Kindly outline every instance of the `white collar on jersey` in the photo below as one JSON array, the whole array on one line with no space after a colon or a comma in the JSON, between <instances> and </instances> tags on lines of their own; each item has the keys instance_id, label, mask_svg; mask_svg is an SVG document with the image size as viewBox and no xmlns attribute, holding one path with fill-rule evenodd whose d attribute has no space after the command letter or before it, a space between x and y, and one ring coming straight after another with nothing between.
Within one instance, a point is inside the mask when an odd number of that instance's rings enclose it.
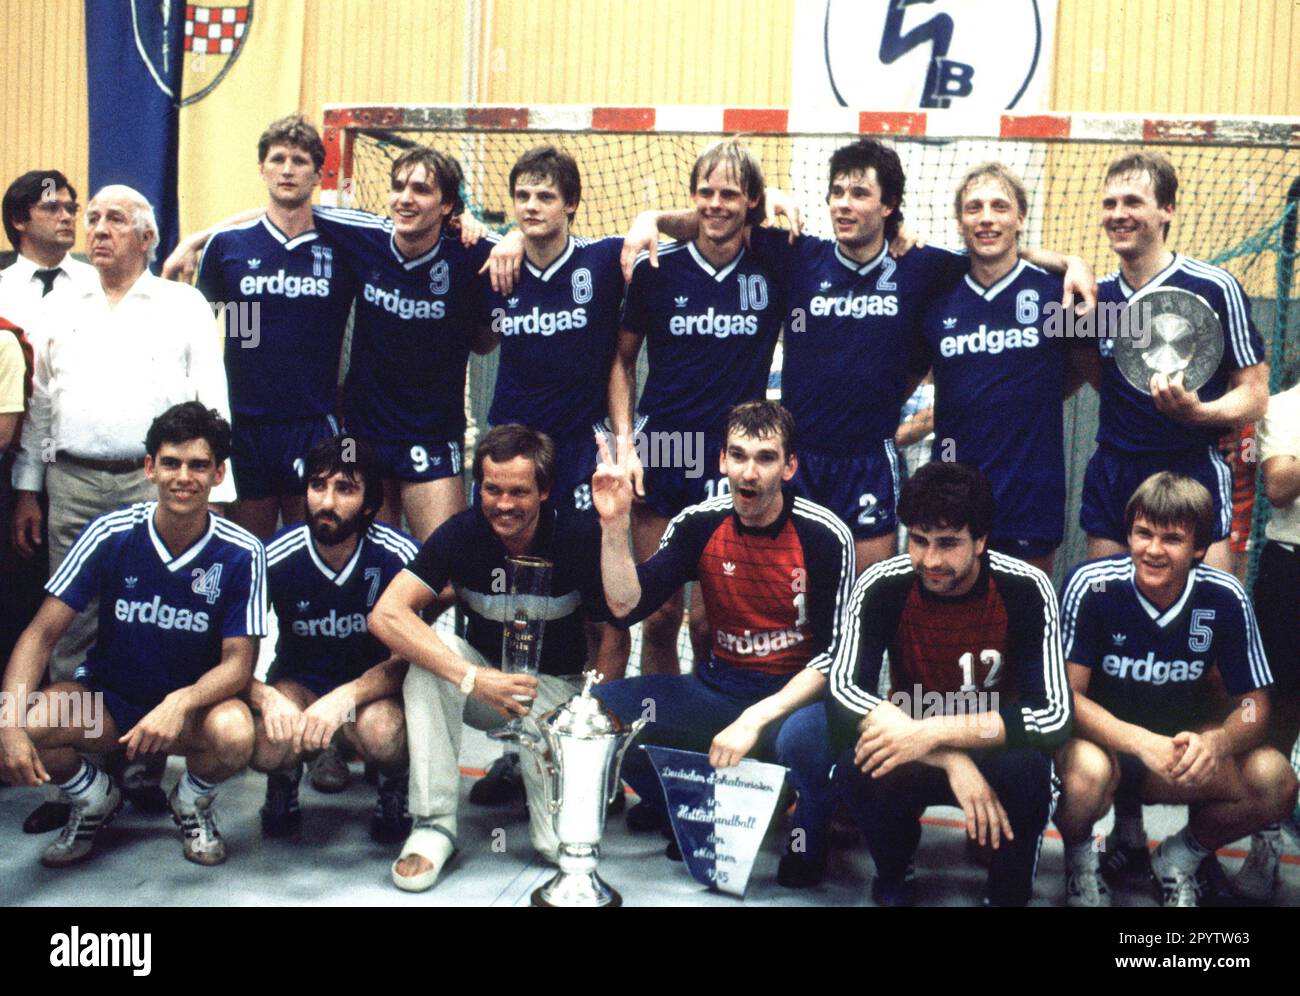
<instances>
[{"instance_id":1,"label":"white collar on jersey","mask_svg":"<svg viewBox=\"0 0 1300 996\"><path fill-rule=\"evenodd\" d=\"M575 244L571 236L566 239L566 246L563 252L543 271L538 268L525 257L524 264L534 277L546 282L567 263L575 250Z\"/></svg>"},{"instance_id":2,"label":"white collar on jersey","mask_svg":"<svg viewBox=\"0 0 1300 996\"><path fill-rule=\"evenodd\" d=\"M1170 607L1163 612L1146 598L1138 587L1134 575L1129 576L1139 604L1159 628L1163 629L1170 625L1181 613L1190 597L1197 575L1197 569L1195 565L1190 572L1181 595Z\"/></svg>"},{"instance_id":3,"label":"white collar on jersey","mask_svg":"<svg viewBox=\"0 0 1300 996\"><path fill-rule=\"evenodd\" d=\"M717 282L722 283L738 265L744 256L745 251L743 244L735 258L723 268L719 270L714 268L712 264L701 254L693 241L686 244L697 265Z\"/></svg>"},{"instance_id":4,"label":"white collar on jersey","mask_svg":"<svg viewBox=\"0 0 1300 996\"><path fill-rule=\"evenodd\" d=\"M445 234L440 234L439 238L429 250L417 258L407 259L397 247L390 232L390 249L396 261L408 271L434 259L439 253Z\"/></svg>"},{"instance_id":5,"label":"white collar on jersey","mask_svg":"<svg viewBox=\"0 0 1300 996\"><path fill-rule=\"evenodd\" d=\"M156 502L151 504L146 517L149 536L160 559L169 571L176 572L194 560L205 547L216 531L216 517L209 511L208 516L208 528L198 541L174 558L155 528L155 517L157 506Z\"/></svg>"},{"instance_id":6,"label":"white collar on jersey","mask_svg":"<svg viewBox=\"0 0 1300 996\"><path fill-rule=\"evenodd\" d=\"M1022 259L1018 259L1017 263L1012 270L996 283L990 287L986 288L973 279L969 272L965 276L966 283L975 293L987 301L993 301L1002 291L1016 280L1028 264Z\"/></svg>"},{"instance_id":7,"label":"white collar on jersey","mask_svg":"<svg viewBox=\"0 0 1300 996\"><path fill-rule=\"evenodd\" d=\"M270 220L268 215L263 214L260 219L261 223L265 230L287 250L291 250L300 245L317 239L319 234L315 229L310 229L290 239Z\"/></svg>"},{"instance_id":8,"label":"white collar on jersey","mask_svg":"<svg viewBox=\"0 0 1300 996\"><path fill-rule=\"evenodd\" d=\"M882 245L881 251L873 258L865 263L860 263L843 253L837 241L834 250L835 257L840 263L859 275L864 275L880 264L888 253L888 243Z\"/></svg>"},{"instance_id":9,"label":"white collar on jersey","mask_svg":"<svg viewBox=\"0 0 1300 996\"><path fill-rule=\"evenodd\" d=\"M353 572L359 560L365 540L364 533L358 537L358 541L353 554L343 568L337 573L321 558L316 548L314 539L310 533L310 527L307 527L307 548L312 561L324 576L338 587L343 587Z\"/></svg>"},{"instance_id":10,"label":"white collar on jersey","mask_svg":"<svg viewBox=\"0 0 1300 996\"><path fill-rule=\"evenodd\" d=\"M1142 290L1153 288L1161 284L1181 266L1181 258L1178 253L1174 253L1170 263L1143 286ZM1127 299L1137 292L1125 279L1121 269L1116 277L1123 296Z\"/></svg>"}]
</instances>

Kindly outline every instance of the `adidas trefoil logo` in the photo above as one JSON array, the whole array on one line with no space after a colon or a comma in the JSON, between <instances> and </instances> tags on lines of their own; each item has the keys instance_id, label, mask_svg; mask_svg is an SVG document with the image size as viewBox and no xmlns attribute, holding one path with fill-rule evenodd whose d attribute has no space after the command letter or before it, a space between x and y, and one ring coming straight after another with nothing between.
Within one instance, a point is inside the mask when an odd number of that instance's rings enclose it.
<instances>
[{"instance_id":1,"label":"adidas trefoil logo","mask_svg":"<svg viewBox=\"0 0 1300 996\"><path fill-rule=\"evenodd\" d=\"M518 297L512 297L507 300L507 304L508 308L512 309L516 308L519 302Z\"/></svg>"},{"instance_id":2,"label":"adidas trefoil logo","mask_svg":"<svg viewBox=\"0 0 1300 996\"><path fill-rule=\"evenodd\" d=\"M261 262L260 258L249 258L247 262L249 269L254 270L260 268Z\"/></svg>"},{"instance_id":3,"label":"adidas trefoil logo","mask_svg":"<svg viewBox=\"0 0 1300 996\"><path fill-rule=\"evenodd\" d=\"M675 306L678 308L683 308L687 305L688 301L688 296L679 296L675 298Z\"/></svg>"},{"instance_id":4,"label":"adidas trefoil logo","mask_svg":"<svg viewBox=\"0 0 1300 996\"><path fill-rule=\"evenodd\" d=\"M134 589L138 582L138 577L134 576L127 576L124 580L125 584L128 589Z\"/></svg>"},{"instance_id":5,"label":"adidas trefoil logo","mask_svg":"<svg viewBox=\"0 0 1300 996\"><path fill-rule=\"evenodd\" d=\"M1111 633L1112 640L1115 646L1119 646L1123 645L1126 639L1126 635L1122 633Z\"/></svg>"},{"instance_id":6,"label":"adidas trefoil logo","mask_svg":"<svg viewBox=\"0 0 1300 996\"><path fill-rule=\"evenodd\" d=\"M310 607L310 600L301 600L296 603L297 611L305 613Z\"/></svg>"},{"instance_id":7,"label":"adidas trefoil logo","mask_svg":"<svg viewBox=\"0 0 1300 996\"><path fill-rule=\"evenodd\" d=\"M957 323L957 319L953 317L944 318L943 325L945 329L951 329L955 327Z\"/></svg>"},{"instance_id":8,"label":"adidas trefoil logo","mask_svg":"<svg viewBox=\"0 0 1300 996\"><path fill-rule=\"evenodd\" d=\"M829 289L832 285L830 281L826 280L822 280L820 284L820 289L825 290Z\"/></svg>"},{"instance_id":9,"label":"adidas trefoil logo","mask_svg":"<svg viewBox=\"0 0 1300 996\"><path fill-rule=\"evenodd\" d=\"M725 576L734 576L736 571L736 566L734 562L724 561L722 565L723 571Z\"/></svg>"}]
</instances>

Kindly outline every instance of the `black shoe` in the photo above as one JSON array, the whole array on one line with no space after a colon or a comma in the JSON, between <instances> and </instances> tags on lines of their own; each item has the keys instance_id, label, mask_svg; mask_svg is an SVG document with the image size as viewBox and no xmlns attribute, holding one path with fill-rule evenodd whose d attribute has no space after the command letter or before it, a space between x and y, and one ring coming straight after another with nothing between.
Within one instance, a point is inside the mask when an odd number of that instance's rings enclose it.
<instances>
[{"instance_id":1,"label":"black shoe","mask_svg":"<svg viewBox=\"0 0 1300 996\"><path fill-rule=\"evenodd\" d=\"M827 858L824 853L818 856L787 850L780 860L777 873L777 882L783 887L795 889L816 887L824 880L827 868Z\"/></svg>"},{"instance_id":2,"label":"black shoe","mask_svg":"<svg viewBox=\"0 0 1300 996\"><path fill-rule=\"evenodd\" d=\"M507 753L491 765L486 775L471 787L469 794L469 800L476 805L493 806L522 801L525 795L519 756L515 753Z\"/></svg>"},{"instance_id":3,"label":"black shoe","mask_svg":"<svg viewBox=\"0 0 1300 996\"><path fill-rule=\"evenodd\" d=\"M43 834L63 827L68 823L71 812L71 808L69 804L62 802L47 801L39 805L27 816L22 825L22 831L27 834Z\"/></svg>"},{"instance_id":4,"label":"black shoe","mask_svg":"<svg viewBox=\"0 0 1300 996\"><path fill-rule=\"evenodd\" d=\"M1120 845L1116 834L1112 833L1105 841L1105 853L1100 862L1101 874L1112 889L1127 889L1147 892L1158 898L1160 886L1151 865L1150 853L1146 846L1128 847Z\"/></svg>"},{"instance_id":5,"label":"black shoe","mask_svg":"<svg viewBox=\"0 0 1300 996\"><path fill-rule=\"evenodd\" d=\"M681 851L675 839L668 843L665 849L665 857L674 862L682 862L684 859Z\"/></svg>"},{"instance_id":6,"label":"black shoe","mask_svg":"<svg viewBox=\"0 0 1300 996\"><path fill-rule=\"evenodd\" d=\"M402 843L411 832L412 820L407 813L408 791L408 772L404 771L398 775L381 777L376 806L370 822L369 832L372 840L384 844Z\"/></svg>"},{"instance_id":7,"label":"black shoe","mask_svg":"<svg viewBox=\"0 0 1300 996\"><path fill-rule=\"evenodd\" d=\"M909 863L902 879L894 882L886 881L877 873L872 882L871 893L873 902L882 907L911 907L915 905L915 883L914 866Z\"/></svg>"},{"instance_id":8,"label":"black shoe","mask_svg":"<svg viewBox=\"0 0 1300 996\"><path fill-rule=\"evenodd\" d=\"M1196 881L1202 907L1242 907L1254 905L1237 896L1231 887L1231 882L1215 854L1211 854L1202 861L1197 870Z\"/></svg>"},{"instance_id":9,"label":"black shoe","mask_svg":"<svg viewBox=\"0 0 1300 996\"><path fill-rule=\"evenodd\" d=\"M654 809L645 802L641 802L627 810L625 819L628 830L633 833L646 833L654 831L664 831L668 829L668 823L666 815L663 811Z\"/></svg>"},{"instance_id":10,"label":"black shoe","mask_svg":"<svg viewBox=\"0 0 1300 996\"><path fill-rule=\"evenodd\" d=\"M166 766L167 756L163 754L154 754L125 764L119 779L123 797L138 812L149 815L165 814L170 812L167 795L161 788L160 783Z\"/></svg>"},{"instance_id":11,"label":"black shoe","mask_svg":"<svg viewBox=\"0 0 1300 996\"><path fill-rule=\"evenodd\" d=\"M265 803L260 811L262 831L265 836L273 838L287 838L299 832L302 824L302 816L299 804L298 789L302 768L300 764L287 771L276 771L268 773Z\"/></svg>"}]
</instances>

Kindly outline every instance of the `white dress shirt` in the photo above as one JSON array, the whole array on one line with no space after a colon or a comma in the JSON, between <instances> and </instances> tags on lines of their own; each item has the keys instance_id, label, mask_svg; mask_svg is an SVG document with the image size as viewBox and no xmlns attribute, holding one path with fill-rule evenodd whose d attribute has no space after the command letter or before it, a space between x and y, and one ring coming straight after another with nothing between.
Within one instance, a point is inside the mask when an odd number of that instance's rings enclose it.
<instances>
[{"instance_id":1,"label":"white dress shirt","mask_svg":"<svg viewBox=\"0 0 1300 996\"><path fill-rule=\"evenodd\" d=\"M15 490L42 491L46 461L61 450L82 458L103 460L138 459L145 455L144 437L153 419L174 404L196 399L230 419L221 330L203 296L189 285L163 280L145 271L117 304L112 306L96 278L94 288L79 294L64 313L38 333L34 342L33 393L12 478ZM229 478L212 493L213 502L234 499L233 481Z\"/></svg>"},{"instance_id":2,"label":"white dress shirt","mask_svg":"<svg viewBox=\"0 0 1300 996\"><path fill-rule=\"evenodd\" d=\"M20 254L14 263L0 272L0 315L24 329L30 341L34 341L39 331L56 320L59 309L65 308L84 294L100 285L98 273L93 266L75 259L68 253L57 266L60 271L55 278L48 295L44 294L44 283L36 275L37 270L47 268Z\"/></svg>"},{"instance_id":3,"label":"white dress shirt","mask_svg":"<svg viewBox=\"0 0 1300 996\"><path fill-rule=\"evenodd\" d=\"M1300 383L1290 389L1270 397L1266 414L1257 426L1258 460L1262 463L1272 457L1288 455L1300 458ZM1282 507L1274 509L1266 530L1266 537L1271 540L1291 545L1300 545L1300 498Z\"/></svg>"}]
</instances>

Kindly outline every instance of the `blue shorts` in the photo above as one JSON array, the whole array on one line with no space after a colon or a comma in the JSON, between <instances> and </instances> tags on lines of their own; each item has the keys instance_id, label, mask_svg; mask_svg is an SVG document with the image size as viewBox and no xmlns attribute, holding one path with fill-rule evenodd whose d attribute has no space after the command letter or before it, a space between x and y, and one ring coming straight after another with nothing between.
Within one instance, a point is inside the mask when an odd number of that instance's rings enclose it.
<instances>
[{"instance_id":1,"label":"blue shorts","mask_svg":"<svg viewBox=\"0 0 1300 996\"><path fill-rule=\"evenodd\" d=\"M594 434L598 429L604 432L604 427L593 425L589 430L564 436L553 437L556 449L555 478L551 493L551 500L559 507L565 507L572 501L572 507L579 511L594 511L591 496L591 480L597 466L597 451Z\"/></svg>"},{"instance_id":2,"label":"blue shorts","mask_svg":"<svg viewBox=\"0 0 1300 996\"><path fill-rule=\"evenodd\" d=\"M722 434L683 430L677 431L655 430L647 426L636 434L636 442L643 465L647 507L664 518L671 519L686 508L730 491L728 478L719 472L719 458L725 438Z\"/></svg>"},{"instance_id":3,"label":"blue shorts","mask_svg":"<svg viewBox=\"0 0 1300 996\"><path fill-rule=\"evenodd\" d=\"M74 671L73 680L83 685L93 694L100 697L120 736L124 735L137 725L141 719L163 700L161 695L158 702L145 706L128 700L116 692L106 687L92 675L86 665L82 664Z\"/></svg>"},{"instance_id":4,"label":"blue shorts","mask_svg":"<svg viewBox=\"0 0 1300 996\"><path fill-rule=\"evenodd\" d=\"M430 440L398 443L366 439L365 441L375 455L386 478L394 478L401 482L422 483L460 475L462 468L462 438L458 436L453 439Z\"/></svg>"},{"instance_id":5,"label":"blue shorts","mask_svg":"<svg viewBox=\"0 0 1300 996\"><path fill-rule=\"evenodd\" d=\"M1138 454L1128 453L1100 443L1086 468L1079 523L1088 536L1108 539L1127 547L1128 543L1124 520L1124 507L1138 487L1152 474L1162 471L1172 471L1192 477L1208 489L1213 500L1214 540L1224 539L1230 534L1232 514L1232 473L1227 463L1212 445L1203 450Z\"/></svg>"},{"instance_id":6,"label":"blue shorts","mask_svg":"<svg viewBox=\"0 0 1300 996\"><path fill-rule=\"evenodd\" d=\"M893 440L887 440L871 452L853 457L846 457L804 450L798 451L798 468L791 484L797 493L828 508L849 526L855 539L868 539L894 533L897 528L896 503L900 486L900 466Z\"/></svg>"},{"instance_id":7,"label":"blue shorts","mask_svg":"<svg viewBox=\"0 0 1300 996\"><path fill-rule=\"evenodd\" d=\"M272 685L282 680L292 681L306 688L318 697L322 697L347 682L345 680L333 675L327 675L281 666L278 661L273 661L267 676L267 683Z\"/></svg>"},{"instance_id":8,"label":"blue shorts","mask_svg":"<svg viewBox=\"0 0 1300 996\"><path fill-rule=\"evenodd\" d=\"M322 440L333 438L340 431L334 416L314 416L309 418L279 419L233 416L231 466L238 496L242 499L256 499L305 494L305 459L310 449Z\"/></svg>"}]
</instances>

